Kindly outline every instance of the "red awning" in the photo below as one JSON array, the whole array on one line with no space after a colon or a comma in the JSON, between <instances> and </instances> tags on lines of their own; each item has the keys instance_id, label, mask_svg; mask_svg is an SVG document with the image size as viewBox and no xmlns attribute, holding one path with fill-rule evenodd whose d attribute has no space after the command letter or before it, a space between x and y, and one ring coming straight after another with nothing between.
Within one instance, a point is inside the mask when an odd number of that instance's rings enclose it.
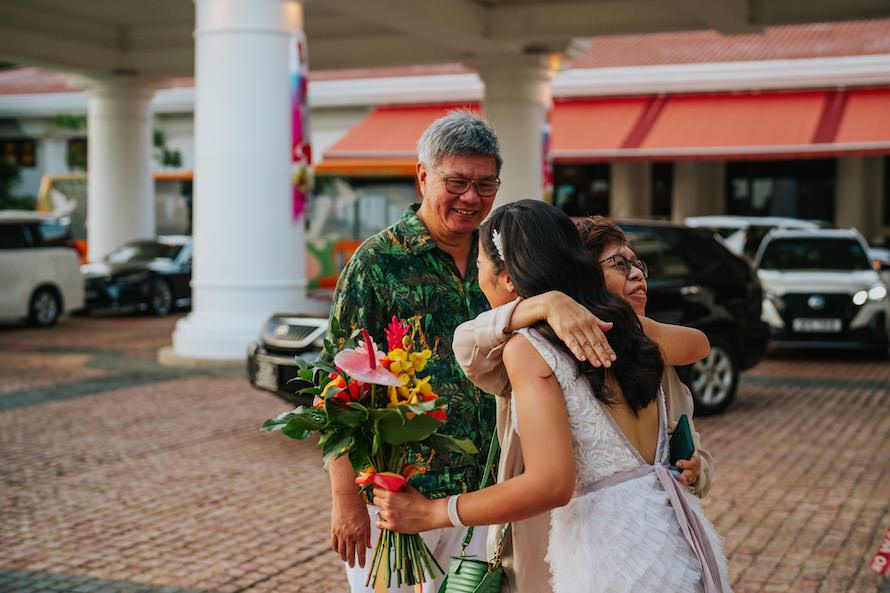
<instances>
[{"instance_id":1,"label":"red awning","mask_svg":"<svg viewBox=\"0 0 890 593\"><path fill-rule=\"evenodd\" d=\"M551 155L555 159L599 152L613 152L620 149L646 111L652 100L648 97L591 99L568 101L557 101L551 114Z\"/></svg>"},{"instance_id":2,"label":"red awning","mask_svg":"<svg viewBox=\"0 0 890 593\"><path fill-rule=\"evenodd\" d=\"M814 144L830 94L826 90L809 92L681 95L637 99L639 107L643 102L646 106L638 110L635 120L622 126L628 132L624 138L616 139L613 134L615 121L601 128L612 141L610 146L589 139L598 137L600 130L589 126L583 129L576 125L554 126L553 144L572 145L571 149L552 151L555 162L571 162L634 159L654 160L752 158L825 151L826 146ZM599 110L619 100L613 99L602 103L588 103L589 111ZM600 121L601 115L577 113L577 120ZM556 114L563 105L557 105L554 111L554 124L558 121Z\"/></svg>"},{"instance_id":3,"label":"red awning","mask_svg":"<svg viewBox=\"0 0 890 593\"><path fill-rule=\"evenodd\" d=\"M840 120L835 140L835 144L850 151L859 152L890 152L890 88L862 89L848 91L844 113Z\"/></svg>"},{"instance_id":4,"label":"red awning","mask_svg":"<svg viewBox=\"0 0 890 593\"><path fill-rule=\"evenodd\" d=\"M640 160L806 158L858 154L890 154L890 88L875 89L836 90L598 98L557 101L551 113L550 155L554 162L589 162L631 159ZM411 161L416 158L416 143L423 130L435 119L460 105L438 105L379 107L324 154L325 160L362 159ZM465 105L478 112L478 105Z\"/></svg>"},{"instance_id":5,"label":"red awning","mask_svg":"<svg viewBox=\"0 0 890 593\"><path fill-rule=\"evenodd\" d=\"M827 91L722 95L675 96L668 99L661 113L639 147L640 152L654 156L727 158L768 154L806 152L814 147L813 143L826 103Z\"/></svg>"},{"instance_id":6,"label":"red awning","mask_svg":"<svg viewBox=\"0 0 890 593\"><path fill-rule=\"evenodd\" d=\"M377 108L324 153L324 159L363 159L367 158L388 159L416 159L416 143L423 131L436 119L457 108L466 108L478 113L479 109L478 104L441 104L436 105L387 106Z\"/></svg>"}]
</instances>

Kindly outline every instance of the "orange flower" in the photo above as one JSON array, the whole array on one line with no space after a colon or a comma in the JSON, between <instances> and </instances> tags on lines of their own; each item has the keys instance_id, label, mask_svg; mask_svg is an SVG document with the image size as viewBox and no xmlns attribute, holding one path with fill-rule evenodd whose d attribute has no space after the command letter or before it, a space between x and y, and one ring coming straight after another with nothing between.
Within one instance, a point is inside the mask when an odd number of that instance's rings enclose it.
<instances>
[{"instance_id":1,"label":"orange flower","mask_svg":"<svg viewBox=\"0 0 890 593\"><path fill-rule=\"evenodd\" d=\"M321 398L332 397L337 400L342 401L347 403L351 401L359 401L362 397L362 392L364 384L355 380L351 380L347 383L342 376L335 374L330 375L332 380L326 385L321 394ZM338 388L342 390L331 396L327 393L334 388Z\"/></svg>"},{"instance_id":2,"label":"orange flower","mask_svg":"<svg viewBox=\"0 0 890 593\"><path fill-rule=\"evenodd\" d=\"M329 376L331 380L325 386L320 395L322 399L328 397L328 392L335 388L346 389L346 382L343 377L332 372Z\"/></svg>"},{"instance_id":3,"label":"orange flower","mask_svg":"<svg viewBox=\"0 0 890 593\"><path fill-rule=\"evenodd\" d=\"M425 473L426 469L425 467L415 464L406 464L402 469L401 473L405 478L409 480L413 475Z\"/></svg>"}]
</instances>

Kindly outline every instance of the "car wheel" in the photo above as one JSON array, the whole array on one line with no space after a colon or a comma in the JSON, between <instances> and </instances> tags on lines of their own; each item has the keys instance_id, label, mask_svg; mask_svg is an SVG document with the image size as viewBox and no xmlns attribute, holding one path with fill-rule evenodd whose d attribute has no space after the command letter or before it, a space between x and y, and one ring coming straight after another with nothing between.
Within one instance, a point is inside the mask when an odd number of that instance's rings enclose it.
<instances>
[{"instance_id":1,"label":"car wheel","mask_svg":"<svg viewBox=\"0 0 890 593\"><path fill-rule=\"evenodd\" d=\"M173 296L171 287L164 279L156 278L151 281L149 292L149 309L154 315L161 316L166 316L173 310Z\"/></svg>"},{"instance_id":2,"label":"car wheel","mask_svg":"<svg viewBox=\"0 0 890 593\"><path fill-rule=\"evenodd\" d=\"M39 289L33 294L29 305L28 316L29 323L35 326L42 327L49 327L56 323L61 312L61 305L60 298L54 289L44 287Z\"/></svg>"},{"instance_id":3,"label":"car wheel","mask_svg":"<svg viewBox=\"0 0 890 593\"><path fill-rule=\"evenodd\" d=\"M691 374L691 390L695 403L696 414L706 415L721 412L731 404L735 397L739 378L738 366L732 350L727 341L718 336L709 337L711 345L709 354L706 358L692 365Z\"/></svg>"}]
</instances>

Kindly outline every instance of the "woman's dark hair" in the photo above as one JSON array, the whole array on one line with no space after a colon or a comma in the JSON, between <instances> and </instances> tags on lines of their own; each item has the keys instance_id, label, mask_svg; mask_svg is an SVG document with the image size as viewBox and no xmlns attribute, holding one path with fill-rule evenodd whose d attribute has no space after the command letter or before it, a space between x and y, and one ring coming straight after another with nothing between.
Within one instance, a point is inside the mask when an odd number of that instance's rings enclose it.
<instances>
[{"instance_id":1,"label":"woman's dark hair","mask_svg":"<svg viewBox=\"0 0 890 593\"><path fill-rule=\"evenodd\" d=\"M663 361L658 346L644 335L640 322L629 304L606 289L601 267L582 243L578 230L567 215L557 208L537 200L524 200L504 205L493 211L480 230L481 245L487 257L493 262L496 274L506 269L518 294L525 298L558 289L586 307L600 319L613 322L615 326L605 334L617 358L609 370L620 386L626 402L634 414L655 400L663 370ZM590 382L598 399L611 404L616 403L616 397L605 386L605 371L585 362L578 366ZM545 322L535 327L553 343L568 353L573 361L574 356ZM500 236L502 255L492 239L495 230Z\"/></svg>"},{"instance_id":2,"label":"woman's dark hair","mask_svg":"<svg viewBox=\"0 0 890 593\"><path fill-rule=\"evenodd\" d=\"M582 243L598 262L603 252L608 246L616 244L631 246L628 238L623 230L610 219L599 215L596 215L582 219L576 223Z\"/></svg>"}]
</instances>

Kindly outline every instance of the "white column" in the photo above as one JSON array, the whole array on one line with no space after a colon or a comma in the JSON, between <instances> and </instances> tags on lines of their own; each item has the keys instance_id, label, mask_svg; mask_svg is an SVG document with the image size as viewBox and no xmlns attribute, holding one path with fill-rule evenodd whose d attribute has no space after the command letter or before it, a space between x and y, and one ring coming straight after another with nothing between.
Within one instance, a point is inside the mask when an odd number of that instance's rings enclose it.
<instances>
[{"instance_id":1,"label":"white column","mask_svg":"<svg viewBox=\"0 0 890 593\"><path fill-rule=\"evenodd\" d=\"M500 142L504 163L500 176L502 185L495 202L494 208L506 202L529 198L543 199L543 133L551 103L550 81L553 73L553 61L550 56L532 55L504 57L488 60L476 64L485 87L483 107L485 117L493 126Z\"/></svg>"},{"instance_id":2,"label":"white column","mask_svg":"<svg viewBox=\"0 0 890 593\"><path fill-rule=\"evenodd\" d=\"M610 215L617 218L646 218L651 216L652 167L650 162L636 161L619 161L611 163Z\"/></svg>"},{"instance_id":3,"label":"white column","mask_svg":"<svg viewBox=\"0 0 890 593\"><path fill-rule=\"evenodd\" d=\"M840 228L856 228L869 241L877 239L883 234L882 217L882 192L881 157L848 157L838 159L835 205L835 223Z\"/></svg>"},{"instance_id":4,"label":"white column","mask_svg":"<svg viewBox=\"0 0 890 593\"><path fill-rule=\"evenodd\" d=\"M147 85L127 77L87 82L88 106L87 122L88 144L88 199L87 210L88 258L91 262L99 260L121 244L131 240L151 238L155 235L155 214L154 185L152 175L152 114L150 102L154 91Z\"/></svg>"},{"instance_id":5,"label":"white column","mask_svg":"<svg viewBox=\"0 0 890 593\"><path fill-rule=\"evenodd\" d=\"M291 220L290 107L288 65L288 37L302 26L302 5L282 0L196 0L196 72L193 301L192 313L178 322L173 337L173 355L183 358L216 360L243 359L249 341L257 337L264 318L274 311L297 311L305 299L305 251L302 220Z\"/></svg>"},{"instance_id":6,"label":"white column","mask_svg":"<svg viewBox=\"0 0 890 593\"><path fill-rule=\"evenodd\" d=\"M677 161L674 166L674 173L672 215L673 221L681 221L688 216L711 215L717 215L725 213L725 163L718 161Z\"/></svg>"}]
</instances>

